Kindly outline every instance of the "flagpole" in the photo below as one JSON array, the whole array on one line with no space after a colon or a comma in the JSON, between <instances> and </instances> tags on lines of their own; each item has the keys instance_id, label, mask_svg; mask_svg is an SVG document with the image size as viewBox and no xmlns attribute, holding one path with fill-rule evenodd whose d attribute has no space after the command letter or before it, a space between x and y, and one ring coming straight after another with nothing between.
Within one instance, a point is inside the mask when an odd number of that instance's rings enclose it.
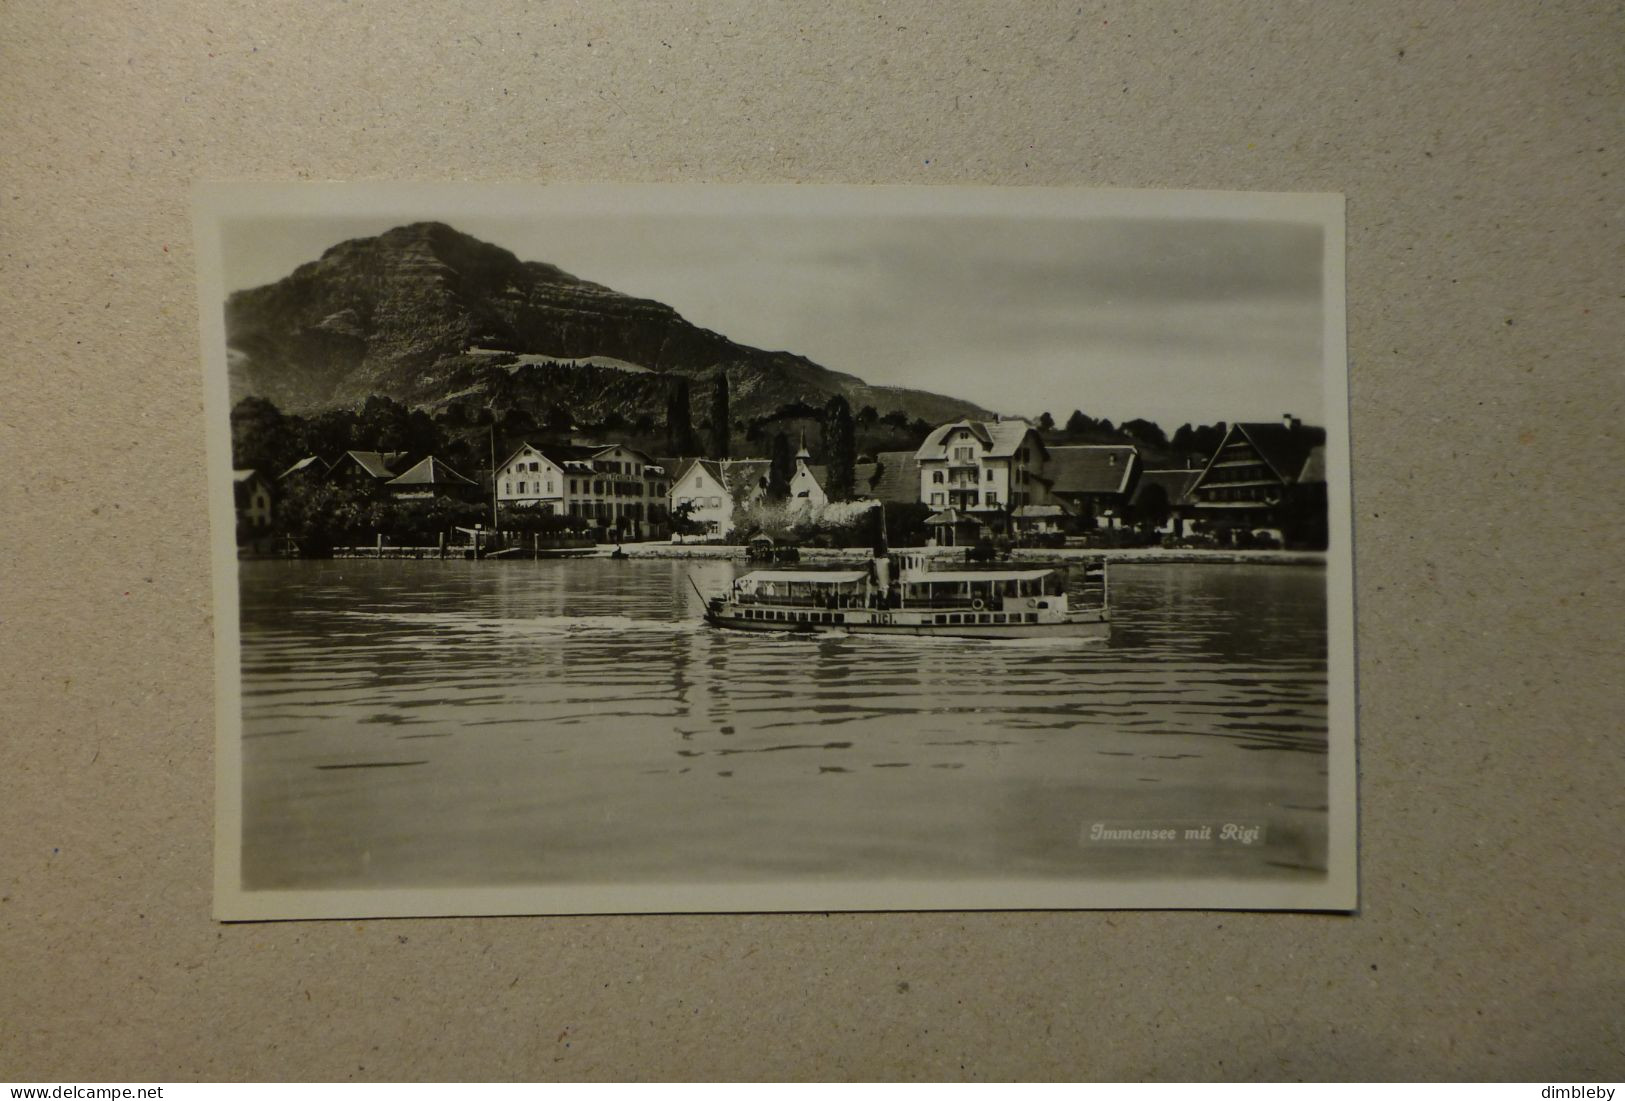
<instances>
[{"instance_id":1,"label":"flagpole","mask_svg":"<svg viewBox=\"0 0 1625 1101\"><path fill-rule=\"evenodd\" d=\"M495 463L494 423L489 426L490 450L490 463L492 479L492 529L494 538L499 522L498 515L497 474Z\"/></svg>"}]
</instances>

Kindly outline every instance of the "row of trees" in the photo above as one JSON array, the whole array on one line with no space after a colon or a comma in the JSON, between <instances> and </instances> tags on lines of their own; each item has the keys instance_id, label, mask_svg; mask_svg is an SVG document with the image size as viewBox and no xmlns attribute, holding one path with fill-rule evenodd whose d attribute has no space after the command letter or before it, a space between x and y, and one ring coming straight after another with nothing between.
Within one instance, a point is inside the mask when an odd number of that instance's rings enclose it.
<instances>
[{"instance_id":1,"label":"row of trees","mask_svg":"<svg viewBox=\"0 0 1625 1101\"><path fill-rule=\"evenodd\" d=\"M315 478L294 478L281 482L269 526L262 531L238 533L241 542L268 538L275 546L291 539L302 555L319 557L331 554L335 546L368 544L382 532L393 545L436 546L444 534L459 526L468 527L490 519L484 504L442 496L427 499L399 500L378 497L357 486Z\"/></svg>"},{"instance_id":2,"label":"row of trees","mask_svg":"<svg viewBox=\"0 0 1625 1101\"><path fill-rule=\"evenodd\" d=\"M1212 454L1222 442L1228 426L1223 420L1212 425L1183 424L1170 438L1159 424L1139 417L1115 426L1109 418L1094 418L1075 409L1060 428L1053 415L1046 411L1037 418L1036 425L1049 443L1133 443L1146 452L1148 461L1158 462L1173 458L1204 458Z\"/></svg>"}]
</instances>

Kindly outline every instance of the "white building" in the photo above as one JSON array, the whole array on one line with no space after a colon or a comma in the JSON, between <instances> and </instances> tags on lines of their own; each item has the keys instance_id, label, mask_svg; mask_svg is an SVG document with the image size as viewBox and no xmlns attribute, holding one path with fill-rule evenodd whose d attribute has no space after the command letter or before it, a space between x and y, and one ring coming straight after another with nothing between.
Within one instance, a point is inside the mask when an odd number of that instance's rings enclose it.
<instances>
[{"instance_id":1,"label":"white building","mask_svg":"<svg viewBox=\"0 0 1625 1101\"><path fill-rule=\"evenodd\" d=\"M945 529L938 538L956 541L984 532L1006 532L1010 515L1024 506L1053 504L1046 475L1049 453L1037 430L1024 419L990 421L961 420L935 428L915 454L919 470L919 500L937 511L927 522Z\"/></svg>"},{"instance_id":2,"label":"white building","mask_svg":"<svg viewBox=\"0 0 1625 1101\"><path fill-rule=\"evenodd\" d=\"M669 495L671 515L676 515L683 506L693 506L687 515L690 521L700 525L707 537L725 538L733 532L735 510L753 503L765 493L770 464L767 460L725 460L695 459L690 461L672 484Z\"/></svg>"},{"instance_id":3,"label":"white building","mask_svg":"<svg viewBox=\"0 0 1625 1101\"><path fill-rule=\"evenodd\" d=\"M663 535L668 521L666 500L670 486L666 469L645 454L624 445L533 445L525 443L497 466L496 495L500 507L537 508L546 513L579 518L606 540L651 538Z\"/></svg>"},{"instance_id":4,"label":"white building","mask_svg":"<svg viewBox=\"0 0 1625 1101\"><path fill-rule=\"evenodd\" d=\"M811 465L809 461L811 457L803 438L798 452L795 457L795 471L789 482L789 498L792 502L804 500L816 509L828 504L829 498L824 485L827 477L827 467L820 465Z\"/></svg>"}]
</instances>

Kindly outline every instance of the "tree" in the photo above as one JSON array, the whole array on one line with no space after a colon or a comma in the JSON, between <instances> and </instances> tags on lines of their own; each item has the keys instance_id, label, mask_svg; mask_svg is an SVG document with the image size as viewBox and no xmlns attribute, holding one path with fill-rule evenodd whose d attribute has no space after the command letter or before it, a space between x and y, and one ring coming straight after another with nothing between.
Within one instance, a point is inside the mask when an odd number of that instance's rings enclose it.
<instances>
[{"instance_id":1,"label":"tree","mask_svg":"<svg viewBox=\"0 0 1625 1101\"><path fill-rule=\"evenodd\" d=\"M573 427L573 417L569 410L561 405L556 405L549 409L545 416L542 427L551 432L560 433L568 433Z\"/></svg>"},{"instance_id":2,"label":"tree","mask_svg":"<svg viewBox=\"0 0 1625 1101\"><path fill-rule=\"evenodd\" d=\"M1171 511L1166 491L1160 484L1152 483L1141 489L1133 508L1134 519L1144 529L1158 529L1167 521Z\"/></svg>"},{"instance_id":3,"label":"tree","mask_svg":"<svg viewBox=\"0 0 1625 1101\"><path fill-rule=\"evenodd\" d=\"M847 500L853 495L856 457L855 427L849 404L844 396L834 395L825 406L823 430L828 470L826 491L832 500Z\"/></svg>"},{"instance_id":4,"label":"tree","mask_svg":"<svg viewBox=\"0 0 1625 1101\"><path fill-rule=\"evenodd\" d=\"M879 415L873 406L865 404L857 413L855 418L856 422L859 426L866 427L873 425L878 421Z\"/></svg>"},{"instance_id":5,"label":"tree","mask_svg":"<svg viewBox=\"0 0 1625 1101\"><path fill-rule=\"evenodd\" d=\"M1066 422L1065 428L1068 433L1075 434L1081 434L1090 430L1094 425L1093 419L1087 416L1080 410L1074 410Z\"/></svg>"},{"instance_id":6,"label":"tree","mask_svg":"<svg viewBox=\"0 0 1625 1101\"><path fill-rule=\"evenodd\" d=\"M772 444L767 492L768 499L777 502L786 500L790 492L790 484L795 472L795 464L794 457L788 437L783 431L775 435Z\"/></svg>"},{"instance_id":7,"label":"tree","mask_svg":"<svg viewBox=\"0 0 1625 1101\"><path fill-rule=\"evenodd\" d=\"M910 419L905 411L901 409L895 409L885 414L881 419L881 423L894 427L900 430L907 430L910 426Z\"/></svg>"},{"instance_id":8,"label":"tree","mask_svg":"<svg viewBox=\"0 0 1625 1101\"><path fill-rule=\"evenodd\" d=\"M1047 410L1040 415L1037 422L1040 432L1053 432L1055 427L1055 422L1053 417Z\"/></svg>"},{"instance_id":9,"label":"tree","mask_svg":"<svg viewBox=\"0 0 1625 1101\"><path fill-rule=\"evenodd\" d=\"M720 460L729 458L729 430L730 424L728 380L725 371L719 369L715 378L712 395L710 421L711 425L709 453L712 458Z\"/></svg>"},{"instance_id":10,"label":"tree","mask_svg":"<svg viewBox=\"0 0 1625 1101\"><path fill-rule=\"evenodd\" d=\"M535 430L538 426L533 416L525 409L521 407L513 407L502 415L500 425L501 432L509 436L523 436Z\"/></svg>"},{"instance_id":11,"label":"tree","mask_svg":"<svg viewBox=\"0 0 1625 1101\"><path fill-rule=\"evenodd\" d=\"M1169 444L1163 429L1157 423L1142 419L1135 419L1122 423L1121 430L1136 440L1156 448L1165 448Z\"/></svg>"},{"instance_id":12,"label":"tree","mask_svg":"<svg viewBox=\"0 0 1625 1101\"><path fill-rule=\"evenodd\" d=\"M272 480L301 457L297 418L286 418L271 401L257 397L245 397L233 408L230 415L234 467L257 470Z\"/></svg>"},{"instance_id":13,"label":"tree","mask_svg":"<svg viewBox=\"0 0 1625 1101\"><path fill-rule=\"evenodd\" d=\"M693 432L691 424L689 382L684 376L673 376L667 400L666 423L668 449L674 456L693 455Z\"/></svg>"},{"instance_id":14,"label":"tree","mask_svg":"<svg viewBox=\"0 0 1625 1101\"><path fill-rule=\"evenodd\" d=\"M692 499L676 505L671 514L671 529L678 535L695 535L704 533L704 529L700 523L692 519L692 515L698 505Z\"/></svg>"}]
</instances>

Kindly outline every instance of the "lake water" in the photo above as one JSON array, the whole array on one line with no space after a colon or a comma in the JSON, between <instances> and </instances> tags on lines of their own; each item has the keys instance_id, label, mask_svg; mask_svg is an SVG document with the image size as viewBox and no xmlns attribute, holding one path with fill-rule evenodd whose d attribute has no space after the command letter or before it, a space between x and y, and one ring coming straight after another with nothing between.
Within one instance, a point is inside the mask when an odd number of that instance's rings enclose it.
<instances>
[{"instance_id":1,"label":"lake water","mask_svg":"<svg viewBox=\"0 0 1625 1101\"><path fill-rule=\"evenodd\" d=\"M242 869L245 888L493 886L627 882L1197 876L1313 882L1325 874L1327 781L1326 576L1320 567L1163 564L1113 566L1114 622L1109 640L987 641L743 635L705 627L693 586L720 588L741 567L719 560L259 561L240 564L244 708ZM1224 827L1261 827L1252 843L1195 840L1170 846L1100 843L1090 829Z\"/></svg>"}]
</instances>

